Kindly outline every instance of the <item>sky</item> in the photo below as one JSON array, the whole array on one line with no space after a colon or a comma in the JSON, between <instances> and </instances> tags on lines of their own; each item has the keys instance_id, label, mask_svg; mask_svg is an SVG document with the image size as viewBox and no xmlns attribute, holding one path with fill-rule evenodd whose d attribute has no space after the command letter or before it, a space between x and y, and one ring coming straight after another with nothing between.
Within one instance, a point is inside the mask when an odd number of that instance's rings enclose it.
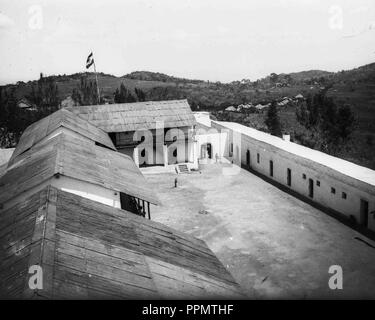
<instances>
[{"instance_id":1,"label":"sky","mask_svg":"<svg viewBox=\"0 0 375 320\"><path fill-rule=\"evenodd\" d=\"M97 71L121 76L136 70L154 71L185 78L227 82L244 79L256 80L271 73L285 73L316 69L335 71L350 69L375 61L375 0L369 0L117 0L91 0L87 1L75 0L0 0L0 84L37 79L41 71L46 75L84 72L87 55L93 50Z\"/></svg>"}]
</instances>

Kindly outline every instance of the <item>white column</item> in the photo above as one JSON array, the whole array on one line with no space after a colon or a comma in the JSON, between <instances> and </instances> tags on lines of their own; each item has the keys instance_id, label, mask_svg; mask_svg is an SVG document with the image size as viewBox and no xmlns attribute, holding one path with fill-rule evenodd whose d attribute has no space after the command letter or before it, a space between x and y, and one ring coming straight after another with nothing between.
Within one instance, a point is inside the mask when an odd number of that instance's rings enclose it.
<instances>
[{"instance_id":1,"label":"white column","mask_svg":"<svg viewBox=\"0 0 375 320\"><path fill-rule=\"evenodd\" d=\"M135 147L133 150L133 160L137 166L138 168L139 166L139 154L138 147Z\"/></svg>"},{"instance_id":2,"label":"white column","mask_svg":"<svg viewBox=\"0 0 375 320\"><path fill-rule=\"evenodd\" d=\"M163 154L164 166L168 166L168 149L167 145L163 145Z\"/></svg>"},{"instance_id":3,"label":"white column","mask_svg":"<svg viewBox=\"0 0 375 320\"><path fill-rule=\"evenodd\" d=\"M194 141L193 144L193 165L195 169L198 169L198 141Z\"/></svg>"}]
</instances>

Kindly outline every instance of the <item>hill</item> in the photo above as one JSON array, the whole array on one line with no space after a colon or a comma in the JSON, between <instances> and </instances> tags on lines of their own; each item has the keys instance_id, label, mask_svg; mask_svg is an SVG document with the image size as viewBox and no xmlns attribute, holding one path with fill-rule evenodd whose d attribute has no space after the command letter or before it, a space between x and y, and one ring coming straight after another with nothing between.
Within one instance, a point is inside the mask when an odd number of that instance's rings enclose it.
<instances>
[{"instance_id":1,"label":"hill","mask_svg":"<svg viewBox=\"0 0 375 320\"><path fill-rule=\"evenodd\" d=\"M329 87L328 95L334 98L338 104L349 104L354 112L357 122L352 141L340 156L356 163L375 169L375 128L373 124L375 119L375 62L355 69L342 71L334 73L320 70L311 70L278 75L272 74L264 78L253 81L248 80L234 81L230 83L212 82L201 80L193 80L171 76L162 73L145 71L136 71L120 77L103 73L98 73L98 80L101 93L109 102L113 102L114 92L123 83L132 93L137 88L144 91L146 100L188 99L193 110L206 110L214 112L217 117L242 122L247 119L245 124L266 130L264 123L264 113L258 112L247 113L239 112L230 114L224 110L229 106L237 106L242 104L265 105L275 100L279 101L285 97L292 98L299 94L306 96L319 92L322 88ZM72 94L73 90L78 87L82 76L94 82L96 76L92 73L77 73L69 75L54 75L46 77L55 81L57 85L59 98L63 99ZM279 107L279 114L285 131L291 131L299 126L295 118L295 110L293 106ZM13 89L18 100L30 94L32 86L36 85L37 81L30 81L4 86Z\"/></svg>"},{"instance_id":2,"label":"hill","mask_svg":"<svg viewBox=\"0 0 375 320\"><path fill-rule=\"evenodd\" d=\"M135 80L146 81L150 81L174 83L201 83L205 81L201 80L193 80L184 78L180 78L172 76L167 75L162 73L145 71L137 71L133 72L123 76L122 78Z\"/></svg>"}]
</instances>

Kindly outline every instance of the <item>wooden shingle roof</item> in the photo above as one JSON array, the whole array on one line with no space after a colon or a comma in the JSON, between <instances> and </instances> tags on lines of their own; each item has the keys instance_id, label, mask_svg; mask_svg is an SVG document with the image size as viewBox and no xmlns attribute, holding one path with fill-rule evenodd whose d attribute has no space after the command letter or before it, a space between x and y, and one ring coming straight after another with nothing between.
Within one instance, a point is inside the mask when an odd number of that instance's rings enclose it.
<instances>
[{"instance_id":1,"label":"wooden shingle roof","mask_svg":"<svg viewBox=\"0 0 375 320\"><path fill-rule=\"evenodd\" d=\"M58 174L94 184L114 191L118 191L150 202L154 204L159 204L159 201L152 189L148 187L146 180L132 159L128 156L112 150L92 144L89 144L80 139L62 133L46 141L39 143L19 156L16 163L8 167L6 171L0 178L0 203L3 203L19 194L36 186Z\"/></svg>"},{"instance_id":2,"label":"wooden shingle roof","mask_svg":"<svg viewBox=\"0 0 375 320\"><path fill-rule=\"evenodd\" d=\"M116 149L107 133L85 120L65 109L60 109L52 114L32 124L24 131L16 148L9 162L10 164L14 163L16 157L24 152L42 140L60 127L64 127L73 131L83 136L101 144L111 149L116 150Z\"/></svg>"},{"instance_id":3,"label":"wooden shingle roof","mask_svg":"<svg viewBox=\"0 0 375 320\"><path fill-rule=\"evenodd\" d=\"M108 206L48 186L10 209L0 211L0 257L2 262L0 266L0 297L5 298L90 299L160 299L245 298L233 278L203 241L170 228L119 209ZM30 289L28 285L29 276L28 269L32 265L41 265L43 272L43 289L36 291Z\"/></svg>"},{"instance_id":4,"label":"wooden shingle roof","mask_svg":"<svg viewBox=\"0 0 375 320\"><path fill-rule=\"evenodd\" d=\"M107 132L123 132L139 130L148 130L156 128L156 122L162 122L165 128L169 128L191 126L195 125L196 121L187 100L168 100L166 101L152 101L131 103L113 104L104 105L82 106L68 108L69 110L94 124L99 128Z\"/></svg>"}]
</instances>

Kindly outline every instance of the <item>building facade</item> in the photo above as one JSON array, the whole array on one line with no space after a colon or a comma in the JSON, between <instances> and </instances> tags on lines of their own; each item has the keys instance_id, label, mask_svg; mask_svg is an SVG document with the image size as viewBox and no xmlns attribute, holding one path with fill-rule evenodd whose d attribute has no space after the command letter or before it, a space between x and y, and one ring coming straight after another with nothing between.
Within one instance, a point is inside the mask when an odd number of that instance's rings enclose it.
<instances>
[{"instance_id":1,"label":"building facade","mask_svg":"<svg viewBox=\"0 0 375 320\"><path fill-rule=\"evenodd\" d=\"M211 141L213 152L219 151L226 158L234 164L256 172L287 188L308 200L329 209L356 224L368 230L375 231L375 171L306 147L290 142L288 138L283 139L233 122L210 121L209 127L206 119L202 124L218 132ZM210 135L200 139L209 139Z\"/></svg>"},{"instance_id":2,"label":"building facade","mask_svg":"<svg viewBox=\"0 0 375 320\"><path fill-rule=\"evenodd\" d=\"M99 128L108 133L119 152L126 154L132 157L136 164L140 167L155 166L173 166L177 164L186 164L193 168L197 168L197 155L196 144L194 140L194 133L196 122L187 100L171 100L169 101L153 101L92 106L82 106L67 109L83 118L88 120Z\"/></svg>"}]
</instances>

